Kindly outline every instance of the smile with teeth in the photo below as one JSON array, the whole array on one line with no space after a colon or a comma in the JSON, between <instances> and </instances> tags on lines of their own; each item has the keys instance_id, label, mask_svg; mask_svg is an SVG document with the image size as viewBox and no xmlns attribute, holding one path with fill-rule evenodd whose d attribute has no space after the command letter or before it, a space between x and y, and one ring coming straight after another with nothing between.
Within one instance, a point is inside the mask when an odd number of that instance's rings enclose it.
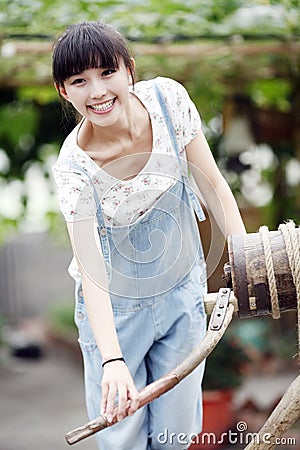
<instances>
[{"instance_id":1,"label":"smile with teeth","mask_svg":"<svg viewBox=\"0 0 300 450\"><path fill-rule=\"evenodd\" d=\"M109 100L100 104L94 105L90 105L89 107L93 110L97 112L104 112L108 110L113 106L115 99L110 99L112 100Z\"/></svg>"}]
</instances>

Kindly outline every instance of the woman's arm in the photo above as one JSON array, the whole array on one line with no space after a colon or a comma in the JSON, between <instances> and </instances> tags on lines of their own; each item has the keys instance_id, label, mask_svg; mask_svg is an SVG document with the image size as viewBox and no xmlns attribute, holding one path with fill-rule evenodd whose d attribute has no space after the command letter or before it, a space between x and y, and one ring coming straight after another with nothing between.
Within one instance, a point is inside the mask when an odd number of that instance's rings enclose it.
<instances>
[{"instance_id":1,"label":"woman's arm","mask_svg":"<svg viewBox=\"0 0 300 450\"><path fill-rule=\"evenodd\" d=\"M72 223L68 223L67 226L73 250L75 256L82 276L82 285L87 312L90 324L98 347L104 362L112 358L122 357L122 353L116 332L110 298L108 291L108 284L104 260L94 231L94 220L85 220ZM102 413L106 415L108 421L112 421L112 413L117 393L119 400L117 420L121 420L125 415L134 413L138 406L138 393L135 387L131 376L126 365L121 360L105 364L102 382L102 396L101 409ZM131 405L128 411L126 411L126 403L129 398L131 401Z\"/></svg>"},{"instance_id":2,"label":"woman's arm","mask_svg":"<svg viewBox=\"0 0 300 450\"><path fill-rule=\"evenodd\" d=\"M186 147L187 159L193 176L209 211L213 214L215 220L225 236L236 234L242 234L247 233L236 202L232 193L227 183L219 170L206 140L201 129L196 137Z\"/></svg>"}]
</instances>

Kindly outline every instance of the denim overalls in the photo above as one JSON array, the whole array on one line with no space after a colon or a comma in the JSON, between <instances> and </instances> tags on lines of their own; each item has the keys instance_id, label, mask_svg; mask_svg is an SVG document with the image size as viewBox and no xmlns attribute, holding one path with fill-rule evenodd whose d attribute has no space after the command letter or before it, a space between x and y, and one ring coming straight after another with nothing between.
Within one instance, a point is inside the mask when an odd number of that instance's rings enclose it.
<instances>
[{"instance_id":1,"label":"denim overalls","mask_svg":"<svg viewBox=\"0 0 300 450\"><path fill-rule=\"evenodd\" d=\"M203 297L206 290L205 264L194 210L200 220L204 220L203 211L188 183L186 162L180 156L176 138L162 93L154 86L180 167L181 178L156 201L154 206L131 225L106 227L100 205L97 209L98 232L109 280L109 290L119 342L128 367L138 390L170 371L186 357L205 335L206 321L203 303ZM202 363L194 372L169 392L139 410L132 416L96 434L100 450L129 450L188 449L192 438L201 431L202 411L201 384L204 367ZM102 368L102 361L87 317L81 285L77 283L76 291L75 321L79 330L79 342L83 353L87 410L91 420L100 415ZM95 201L100 204L94 188ZM73 163L77 169L83 171L80 167Z\"/></svg>"}]
</instances>

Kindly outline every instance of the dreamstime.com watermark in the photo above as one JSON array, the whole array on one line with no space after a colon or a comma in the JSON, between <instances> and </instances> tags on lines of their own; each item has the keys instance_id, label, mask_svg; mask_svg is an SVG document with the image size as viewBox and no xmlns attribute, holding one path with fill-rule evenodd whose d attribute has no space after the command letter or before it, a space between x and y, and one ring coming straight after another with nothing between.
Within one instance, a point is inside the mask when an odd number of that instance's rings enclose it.
<instances>
[{"instance_id":1,"label":"dreamstime.com watermark","mask_svg":"<svg viewBox=\"0 0 300 450\"><path fill-rule=\"evenodd\" d=\"M297 444L295 437L274 437L269 433L260 434L257 432L247 432L248 426L246 422L241 421L236 424L236 429L225 432L220 435L219 436L212 432L204 432L199 435L192 433L188 435L185 433L177 433L171 432L167 429L157 435L157 440L160 445L189 445L193 444L210 445L220 445L225 443L228 445L247 445L251 443L257 444L274 445L278 445L285 446L283 445L296 446Z\"/></svg>"}]
</instances>

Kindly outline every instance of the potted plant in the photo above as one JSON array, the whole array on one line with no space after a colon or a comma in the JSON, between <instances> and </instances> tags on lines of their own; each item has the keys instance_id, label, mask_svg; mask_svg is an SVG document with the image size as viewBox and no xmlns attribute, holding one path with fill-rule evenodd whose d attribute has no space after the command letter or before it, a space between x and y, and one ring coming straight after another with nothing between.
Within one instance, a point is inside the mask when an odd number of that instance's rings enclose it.
<instances>
[{"instance_id":1,"label":"potted plant","mask_svg":"<svg viewBox=\"0 0 300 450\"><path fill-rule=\"evenodd\" d=\"M234 338L226 334L207 359L203 383L203 428L202 432L191 446L189 450L214 449L218 447L218 441L221 441L222 433L226 433L230 428L233 422L233 411L232 400L234 390L241 384L246 365L250 362L250 360L242 345Z\"/></svg>"}]
</instances>

